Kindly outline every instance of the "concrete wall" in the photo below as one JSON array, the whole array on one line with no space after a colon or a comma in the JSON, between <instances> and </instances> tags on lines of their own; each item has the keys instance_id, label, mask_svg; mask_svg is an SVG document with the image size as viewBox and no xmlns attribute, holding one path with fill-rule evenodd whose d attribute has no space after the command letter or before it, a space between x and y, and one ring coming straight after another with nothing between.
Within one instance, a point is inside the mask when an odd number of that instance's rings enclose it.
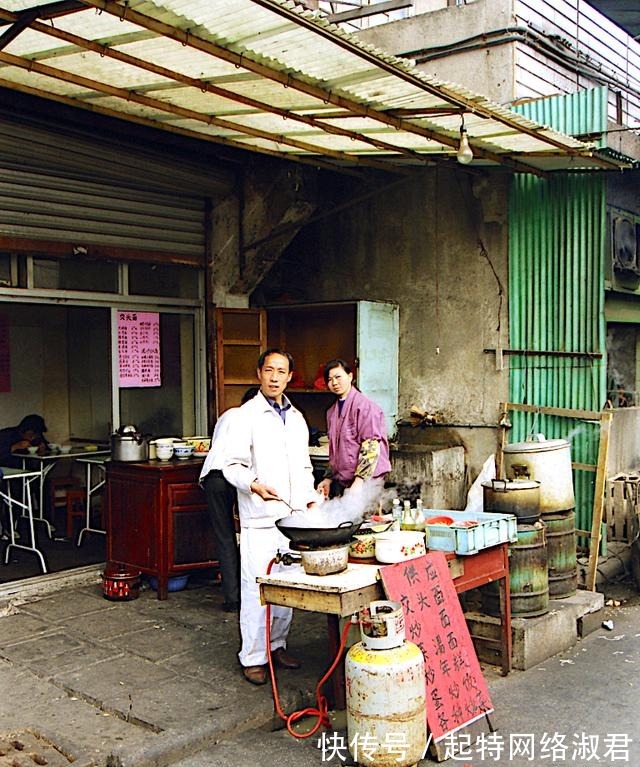
<instances>
[{"instance_id":1,"label":"concrete wall","mask_svg":"<svg viewBox=\"0 0 640 767\"><path fill-rule=\"evenodd\" d=\"M431 12L424 12L416 7L416 15L412 17L358 32L358 37L365 42L397 55L406 55L411 58L417 52L427 48L449 45L461 40L473 37L484 31L503 28L514 25L511 0L478 0L466 5L445 7ZM509 102L516 98L515 83L515 44L505 44L500 46L437 58L423 64L418 64L419 69L441 80L462 85L499 103Z\"/></svg>"},{"instance_id":2,"label":"concrete wall","mask_svg":"<svg viewBox=\"0 0 640 767\"><path fill-rule=\"evenodd\" d=\"M294 295L296 301L328 301L362 299L395 300L400 305L400 374L399 415L406 419L412 404L436 414L440 422L450 424L473 424L479 428L401 429L400 439L415 443L465 444L472 475L495 448L495 430L499 402L508 397L507 371L497 372L493 355L483 353L483 349L506 345L508 339L506 292L507 247L506 202L508 175L483 176L456 169L424 171L402 181L380 181L377 195L307 227L299 233L253 297L253 303L276 303ZM325 200L338 204L372 189L371 184L353 188L345 180L340 188L327 189Z\"/></svg>"}]
</instances>

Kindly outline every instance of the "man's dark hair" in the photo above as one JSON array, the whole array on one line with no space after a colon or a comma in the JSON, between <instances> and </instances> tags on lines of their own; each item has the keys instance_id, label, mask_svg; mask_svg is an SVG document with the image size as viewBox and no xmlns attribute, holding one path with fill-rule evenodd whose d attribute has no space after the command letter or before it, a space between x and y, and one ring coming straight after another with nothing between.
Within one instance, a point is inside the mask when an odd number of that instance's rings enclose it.
<instances>
[{"instance_id":1,"label":"man's dark hair","mask_svg":"<svg viewBox=\"0 0 640 767\"><path fill-rule=\"evenodd\" d=\"M324 366L324 379L325 383L328 383L329 376L331 371L332 370L339 367L343 369L348 374L352 372L351 366L344 360L340 358L335 359L331 360Z\"/></svg>"},{"instance_id":2,"label":"man's dark hair","mask_svg":"<svg viewBox=\"0 0 640 767\"><path fill-rule=\"evenodd\" d=\"M44 434L47 430L47 428L43 417L36 414L29 414L23 418L17 428L20 433L24 433L28 431L32 431L37 434Z\"/></svg>"},{"instance_id":3,"label":"man's dark hair","mask_svg":"<svg viewBox=\"0 0 640 767\"><path fill-rule=\"evenodd\" d=\"M274 354L278 354L285 357L288 361L289 365L289 372L293 372L294 368L294 361L292 356L290 353L279 348L270 348L263 352L260 356L258 360L257 367L260 371L264 365L266 358L270 355Z\"/></svg>"}]
</instances>

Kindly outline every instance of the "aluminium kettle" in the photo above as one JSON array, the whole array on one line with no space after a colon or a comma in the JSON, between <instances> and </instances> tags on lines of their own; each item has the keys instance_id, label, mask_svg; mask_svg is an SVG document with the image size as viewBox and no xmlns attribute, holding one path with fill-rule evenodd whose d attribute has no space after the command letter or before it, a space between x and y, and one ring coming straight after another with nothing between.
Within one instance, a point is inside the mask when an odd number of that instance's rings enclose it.
<instances>
[{"instance_id":1,"label":"aluminium kettle","mask_svg":"<svg viewBox=\"0 0 640 767\"><path fill-rule=\"evenodd\" d=\"M140 432L137 426L133 425L125 425L120 427L111 437L111 458L115 461L127 461L131 462L148 460L149 452L149 447L147 438Z\"/></svg>"}]
</instances>

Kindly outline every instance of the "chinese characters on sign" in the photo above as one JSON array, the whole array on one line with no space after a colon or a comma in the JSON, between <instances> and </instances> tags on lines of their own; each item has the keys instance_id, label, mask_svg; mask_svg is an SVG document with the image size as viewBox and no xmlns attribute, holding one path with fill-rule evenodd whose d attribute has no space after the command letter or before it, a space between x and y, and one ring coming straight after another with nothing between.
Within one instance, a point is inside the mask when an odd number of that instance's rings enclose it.
<instances>
[{"instance_id":1,"label":"chinese characters on sign","mask_svg":"<svg viewBox=\"0 0 640 767\"><path fill-rule=\"evenodd\" d=\"M445 555L436 551L414 559L381 568L381 577L388 597L402 604L405 617L406 639L419 646L424 656L427 691L427 724L435 742L490 713L493 709L489 695L454 586L449 573Z\"/></svg>"},{"instance_id":2,"label":"chinese characters on sign","mask_svg":"<svg viewBox=\"0 0 640 767\"><path fill-rule=\"evenodd\" d=\"M160 350L160 335L159 314L150 312L118 311L118 348L119 370L119 386L123 388L161 386Z\"/></svg>"}]
</instances>

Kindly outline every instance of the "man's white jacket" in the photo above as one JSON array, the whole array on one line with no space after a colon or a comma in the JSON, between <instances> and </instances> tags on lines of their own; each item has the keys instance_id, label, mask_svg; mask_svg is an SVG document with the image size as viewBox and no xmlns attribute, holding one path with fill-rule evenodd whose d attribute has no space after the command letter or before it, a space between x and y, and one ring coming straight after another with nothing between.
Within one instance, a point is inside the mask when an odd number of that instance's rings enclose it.
<instances>
[{"instance_id":1,"label":"man's white jacket","mask_svg":"<svg viewBox=\"0 0 640 767\"><path fill-rule=\"evenodd\" d=\"M238 489L238 506L241 527L272 527L276 520L290 514L290 509L286 505L277 501L265 501L249 489L254 481L268 485L276 490L280 498L288 502L295 509L305 509L310 502L318 500L314 488L314 481L308 447L309 433L305 418L293 405L287 409L285 423L261 392L238 409L228 438L229 442L223 472L225 478Z\"/></svg>"}]
</instances>

